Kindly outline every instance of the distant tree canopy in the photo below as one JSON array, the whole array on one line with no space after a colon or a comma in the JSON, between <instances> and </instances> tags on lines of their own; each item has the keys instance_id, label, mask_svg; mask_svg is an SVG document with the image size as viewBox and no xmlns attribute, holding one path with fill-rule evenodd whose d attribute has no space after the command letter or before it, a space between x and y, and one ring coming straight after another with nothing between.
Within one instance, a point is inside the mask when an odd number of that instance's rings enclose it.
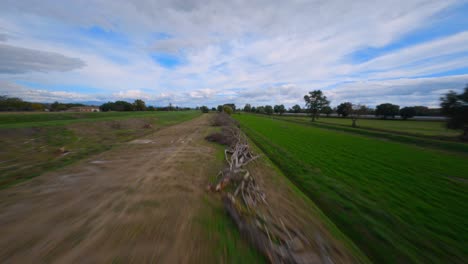
<instances>
[{"instance_id":1,"label":"distant tree canopy","mask_svg":"<svg viewBox=\"0 0 468 264\"><path fill-rule=\"evenodd\" d=\"M208 113L209 112L209 108L206 106L201 106L200 109L202 113Z\"/></svg>"},{"instance_id":2,"label":"distant tree canopy","mask_svg":"<svg viewBox=\"0 0 468 264\"><path fill-rule=\"evenodd\" d=\"M266 105L264 108L264 110L267 115L271 115L273 112L273 107L270 105Z\"/></svg>"},{"instance_id":3,"label":"distant tree canopy","mask_svg":"<svg viewBox=\"0 0 468 264\"><path fill-rule=\"evenodd\" d=\"M111 102L105 103L100 106L101 111L133 111L134 109L134 105L128 102L124 101L114 101L116 102Z\"/></svg>"},{"instance_id":4,"label":"distant tree canopy","mask_svg":"<svg viewBox=\"0 0 468 264\"><path fill-rule=\"evenodd\" d=\"M401 108L397 105L396 105L389 103L383 103L385 104L381 104L376 107L375 114L377 116L381 116L385 119L389 117L395 118L394 117L399 114L399 109Z\"/></svg>"},{"instance_id":5,"label":"distant tree canopy","mask_svg":"<svg viewBox=\"0 0 468 264\"><path fill-rule=\"evenodd\" d=\"M329 106L325 106L324 108L323 106L321 113L326 114L326 116L328 116L333 113L333 109Z\"/></svg>"},{"instance_id":6,"label":"distant tree canopy","mask_svg":"<svg viewBox=\"0 0 468 264\"><path fill-rule=\"evenodd\" d=\"M295 105L294 105L291 109L293 113L300 113L302 111L301 107L297 104Z\"/></svg>"},{"instance_id":7,"label":"distant tree canopy","mask_svg":"<svg viewBox=\"0 0 468 264\"><path fill-rule=\"evenodd\" d=\"M143 100L139 99L138 99L134 101L133 106L134 111L146 111L147 109L146 104Z\"/></svg>"},{"instance_id":8,"label":"distant tree canopy","mask_svg":"<svg viewBox=\"0 0 468 264\"><path fill-rule=\"evenodd\" d=\"M21 99L16 97L0 96L0 111L43 111L47 109L51 111L63 111L67 110L72 107L77 106L84 106L83 104L71 103L63 103L55 102L51 104L32 102L25 101Z\"/></svg>"},{"instance_id":9,"label":"distant tree canopy","mask_svg":"<svg viewBox=\"0 0 468 264\"><path fill-rule=\"evenodd\" d=\"M223 106L222 105L218 105L217 107L217 111L220 112L224 111L223 110Z\"/></svg>"},{"instance_id":10,"label":"distant tree canopy","mask_svg":"<svg viewBox=\"0 0 468 264\"><path fill-rule=\"evenodd\" d=\"M236 110L236 105L232 103L228 103L230 104L225 104L222 106L229 106L232 110L234 113Z\"/></svg>"},{"instance_id":11,"label":"distant tree canopy","mask_svg":"<svg viewBox=\"0 0 468 264\"><path fill-rule=\"evenodd\" d=\"M227 104L226 103L223 107L223 112L224 112L230 115L234 112L232 108L232 107Z\"/></svg>"},{"instance_id":12,"label":"distant tree canopy","mask_svg":"<svg viewBox=\"0 0 468 264\"><path fill-rule=\"evenodd\" d=\"M400 109L400 114L401 118L405 119L411 118L415 116L416 116L417 111L415 107L402 107L404 108Z\"/></svg>"},{"instance_id":13,"label":"distant tree canopy","mask_svg":"<svg viewBox=\"0 0 468 264\"><path fill-rule=\"evenodd\" d=\"M313 121L317 118L319 113L321 112L323 108L329 106L330 101L328 101L326 96L324 96L321 90L315 90L310 92L309 93L309 94L304 96L304 101L306 102L306 106L308 110L312 117L312 121Z\"/></svg>"},{"instance_id":14,"label":"distant tree canopy","mask_svg":"<svg viewBox=\"0 0 468 264\"><path fill-rule=\"evenodd\" d=\"M352 103L349 102L345 102L340 104L337 106L337 114L343 117L346 117L352 113L353 107Z\"/></svg>"},{"instance_id":15,"label":"distant tree canopy","mask_svg":"<svg viewBox=\"0 0 468 264\"><path fill-rule=\"evenodd\" d=\"M252 108L250 104L246 104L243 109L244 112L251 112L252 110Z\"/></svg>"},{"instance_id":16,"label":"distant tree canopy","mask_svg":"<svg viewBox=\"0 0 468 264\"><path fill-rule=\"evenodd\" d=\"M265 113L265 107L263 106L259 106L256 108L256 112L258 113L262 113L261 114Z\"/></svg>"},{"instance_id":17,"label":"distant tree canopy","mask_svg":"<svg viewBox=\"0 0 468 264\"><path fill-rule=\"evenodd\" d=\"M450 118L447 123L447 127L451 129L463 129L462 140L468 140L468 84L465 88L463 93L458 94L453 91L448 92L445 96L440 98L441 102L440 105L442 108L442 113Z\"/></svg>"},{"instance_id":18,"label":"distant tree canopy","mask_svg":"<svg viewBox=\"0 0 468 264\"><path fill-rule=\"evenodd\" d=\"M31 103L23 101L22 99L14 97L0 96L0 111L32 111L33 109L31 105Z\"/></svg>"},{"instance_id":19,"label":"distant tree canopy","mask_svg":"<svg viewBox=\"0 0 468 264\"><path fill-rule=\"evenodd\" d=\"M284 105L282 104L280 105L275 105L274 108L274 112L281 115L286 112L286 109Z\"/></svg>"}]
</instances>

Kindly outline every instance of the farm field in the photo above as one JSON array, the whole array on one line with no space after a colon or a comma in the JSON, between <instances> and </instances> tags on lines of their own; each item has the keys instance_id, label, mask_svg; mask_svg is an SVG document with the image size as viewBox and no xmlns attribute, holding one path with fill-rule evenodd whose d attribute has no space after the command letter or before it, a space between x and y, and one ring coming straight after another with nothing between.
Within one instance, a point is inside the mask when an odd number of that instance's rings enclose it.
<instances>
[{"instance_id":1,"label":"farm field","mask_svg":"<svg viewBox=\"0 0 468 264\"><path fill-rule=\"evenodd\" d=\"M468 218L468 194L467 190L468 178L468 159L465 155L420 148L409 145L323 129L316 127L269 118L262 116L241 114L234 117L240 122L241 127L258 146L275 162L296 185L317 204L334 223L375 263L463 263L468 255L468 230L465 223Z\"/></svg>"},{"instance_id":2,"label":"farm field","mask_svg":"<svg viewBox=\"0 0 468 264\"><path fill-rule=\"evenodd\" d=\"M411 135L421 136L444 137L456 137L460 135L461 131L447 129L444 121L425 121L403 120L391 120L369 119L358 119L357 123L360 128L370 129L382 131L395 132ZM351 127L352 122L352 118L323 117L320 117L317 121L319 123L323 123L330 124L347 126ZM289 118L297 120L310 122L310 116L298 117L288 116L283 118Z\"/></svg>"},{"instance_id":3,"label":"farm field","mask_svg":"<svg viewBox=\"0 0 468 264\"><path fill-rule=\"evenodd\" d=\"M0 165L0 189L7 187L39 175L43 172L61 167L83 158L109 149L114 146L130 140L153 132L161 128L188 120L200 115L199 111L188 111L184 112L120 112L86 113L4 113L0 114Z\"/></svg>"},{"instance_id":4,"label":"farm field","mask_svg":"<svg viewBox=\"0 0 468 264\"><path fill-rule=\"evenodd\" d=\"M91 155L68 166L46 173L29 181L0 190L0 219L3 229L0 245L0 258L7 263L54 262L74 263L82 261L84 255L89 262L110 263L144 263L148 262L175 263L263 263L267 260L242 236L234 222L226 212L219 194L205 191L207 184L217 178L217 174L225 165L224 146L204 140L206 136L220 129L211 125L211 114L206 114L149 133L137 139L122 143L108 151ZM368 259L315 205L272 164L264 154L259 159L249 164L249 168L268 195L272 210L287 224L297 227L313 246L307 256L312 260L325 259L334 263L368 263ZM253 146L257 154L262 152Z\"/></svg>"},{"instance_id":5,"label":"farm field","mask_svg":"<svg viewBox=\"0 0 468 264\"><path fill-rule=\"evenodd\" d=\"M61 126L74 123L122 120L136 118L144 118L157 119L159 125L168 125L189 119L199 115L198 111L158 111L132 112L92 112L88 113L68 112L33 113L29 112L6 112L0 113L0 128L44 127L49 126Z\"/></svg>"}]
</instances>

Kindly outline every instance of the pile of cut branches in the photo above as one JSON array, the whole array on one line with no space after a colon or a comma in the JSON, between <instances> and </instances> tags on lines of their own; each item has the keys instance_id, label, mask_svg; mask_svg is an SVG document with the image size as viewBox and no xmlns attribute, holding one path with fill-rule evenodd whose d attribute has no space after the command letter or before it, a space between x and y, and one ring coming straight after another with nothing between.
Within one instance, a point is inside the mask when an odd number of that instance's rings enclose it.
<instances>
[{"instance_id":1,"label":"pile of cut branches","mask_svg":"<svg viewBox=\"0 0 468 264\"><path fill-rule=\"evenodd\" d=\"M296 228L291 226L280 218L276 217L267 200L267 197L258 184L254 176L247 170L246 165L259 158L259 155L255 155L250 148L247 139L238 127L231 126L224 130L223 136L230 136L232 140L221 140L233 142L225 151L226 167L218 173L218 178L216 184L209 184L207 188L208 190L221 193L223 202L226 210L239 229L241 234L273 263L332 263L328 258L319 257L312 249L312 246L306 237Z\"/></svg>"}]
</instances>

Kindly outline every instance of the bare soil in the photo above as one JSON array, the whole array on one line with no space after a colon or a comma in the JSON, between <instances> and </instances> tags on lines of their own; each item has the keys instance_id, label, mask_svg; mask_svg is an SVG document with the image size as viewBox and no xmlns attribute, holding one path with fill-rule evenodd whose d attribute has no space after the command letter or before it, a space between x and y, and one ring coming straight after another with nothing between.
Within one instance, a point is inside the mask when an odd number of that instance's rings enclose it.
<instances>
[{"instance_id":1,"label":"bare soil","mask_svg":"<svg viewBox=\"0 0 468 264\"><path fill-rule=\"evenodd\" d=\"M60 170L46 174L20 185L0 191L0 261L14 263L53 262L67 263L141 262L175 263L202 262L201 258L207 254L202 243L196 243L199 232L193 221L202 202L205 186L208 180L223 165L216 157L216 147L203 139L210 129L208 117L205 115L190 121L163 129L149 136L135 140L121 146Z\"/></svg>"}]
</instances>

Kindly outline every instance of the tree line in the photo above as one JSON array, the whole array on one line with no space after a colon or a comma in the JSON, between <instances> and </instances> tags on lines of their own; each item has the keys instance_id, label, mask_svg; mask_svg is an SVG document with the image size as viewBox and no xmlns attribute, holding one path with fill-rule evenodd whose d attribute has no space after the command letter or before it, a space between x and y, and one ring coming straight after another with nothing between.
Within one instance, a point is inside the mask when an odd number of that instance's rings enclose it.
<instances>
[{"instance_id":1,"label":"tree line","mask_svg":"<svg viewBox=\"0 0 468 264\"><path fill-rule=\"evenodd\" d=\"M286 112L295 113L308 113L314 121L319 118L321 114L329 115L334 113L343 118L348 117L352 117L352 126L357 126L356 121L361 115L374 115L383 119L394 118L398 115L405 120L417 116L436 116L443 115L448 117L447 127L451 129L463 129L462 139L468 140L468 84L460 95L452 90L440 98L440 109L431 109L425 106L411 106L400 108L400 106L392 103L384 103L377 105L375 109L369 107L364 105L347 102L340 103L336 108L330 108L330 102L321 90L317 90L311 91L303 97L305 104L305 108L302 108L297 104L287 110L285 109L284 105L277 105L273 106L269 105L255 107L248 104L244 106L243 111L271 115L274 113L281 115Z\"/></svg>"},{"instance_id":2,"label":"tree line","mask_svg":"<svg viewBox=\"0 0 468 264\"><path fill-rule=\"evenodd\" d=\"M63 103L56 101L52 103L45 103L29 102L16 97L0 96L0 111L48 111L55 112L66 111L73 107L90 106L80 103ZM192 110L194 108L174 106L170 103L166 106L157 107L153 106L147 106L143 100L137 99L132 103L120 100L118 101L104 103L98 107L103 112L110 111L173 111Z\"/></svg>"},{"instance_id":3,"label":"tree line","mask_svg":"<svg viewBox=\"0 0 468 264\"><path fill-rule=\"evenodd\" d=\"M84 104L72 103L61 103L57 102L51 103L44 103L30 102L22 100L21 98L4 96L0 96L0 111L65 111L72 107L85 106Z\"/></svg>"}]
</instances>

